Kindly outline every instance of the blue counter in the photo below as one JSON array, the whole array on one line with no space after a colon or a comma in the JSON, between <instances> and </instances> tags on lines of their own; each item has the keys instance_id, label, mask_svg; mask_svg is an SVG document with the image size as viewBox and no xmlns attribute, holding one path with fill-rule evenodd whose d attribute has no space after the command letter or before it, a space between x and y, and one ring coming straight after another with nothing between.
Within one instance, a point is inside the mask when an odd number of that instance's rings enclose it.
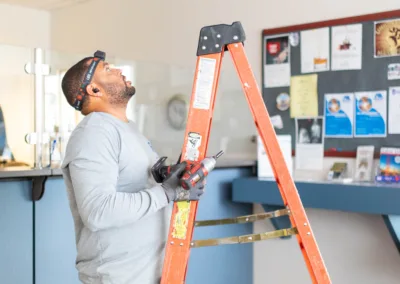
<instances>
[{"instance_id":1,"label":"blue counter","mask_svg":"<svg viewBox=\"0 0 400 284\"><path fill-rule=\"evenodd\" d=\"M11 179L0 176L0 269L1 283L26 284L79 284L75 267L75 242L72 218L70 214L64 182L61 176L46 173L45 188L43 196L37 201L32 201L32 180L36 175L25 176L12 174ZM197 248L193 248L191 252L187 276L187 284L219 283L229 283L233 284L252 283L253 275L252 266L253 257L252 244ZM252 204L239 204L232 201L231 191L231 183L233 179L253 175L252 167L228 168L217 168L210 174L207 184L207 192L199 203L197 220L228 218L252 214ZM194 239L202 239L251 234L253 229L251 224L205 227L195 228Z\"/></svg>"}]
</instances>

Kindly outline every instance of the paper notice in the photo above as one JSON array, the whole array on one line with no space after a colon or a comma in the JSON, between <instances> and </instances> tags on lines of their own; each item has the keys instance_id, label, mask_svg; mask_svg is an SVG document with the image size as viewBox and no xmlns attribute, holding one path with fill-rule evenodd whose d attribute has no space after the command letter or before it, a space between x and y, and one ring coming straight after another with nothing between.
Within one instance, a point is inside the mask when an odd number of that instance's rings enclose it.
<instances>
[{"instance_id":1,"label":"paper notice","mask_svg":"<svg viewBox=\"0 0 400 284\"><path fill-rule=\"evenodd\" d=\"M329 27L325 28L322 28L304 31L301 32L301 72L306 73L328 71L330 68L330 46Z\"/></svg>"},{"instance_id":2,"label":"paper notice","mask_svg":"<svg viewBox=\"0 0 400 284\"><path fill-rule=\"evenodd\" d=\"M317 82L318 78L316 74L311 75L307 75L293 76L291 79L290 94L291 98L290 103L290 114L292 118L296 117L313 116L318 116L318 101Z\"/></svg>"},{"instance_id":3,"label":"paper notice","mask_svg":"<svg viewBox=\"0 0 400 284\"><path fill-rule=\"evenodd\" d=\"M400 134L400 103L400 86L396 86L398 87L393 87L389 88L389 101L388 106L389 104L388 119L388 130L389 134Z\"/></svg>"},{"instance_id":4,"label":"paper notice","mask_svg":"<svg viewBox=\"0 0 400 284\"><path fill-rule=\"evenodd\" d=\"M257 146L258 150L258 177L267 178L274 178L274 173L268 156L265 150L265 147L259 135L258 137L258 142ZM292 155L292 139L291 135L277 135L278 142L283 155L290 174L292 175L293 166Z\"/></svg>"},{"instance_id":5,"label":"paper notice","mask_svg":"<svg viewBox=\"0 0 400 284\"><path fill-rule=\"evenodd\" d=\"M332 70L354 70L361 69L362 65L362 24L353 24L355 25L336 26L332 28Z\"/></svg>"}]
</instances>

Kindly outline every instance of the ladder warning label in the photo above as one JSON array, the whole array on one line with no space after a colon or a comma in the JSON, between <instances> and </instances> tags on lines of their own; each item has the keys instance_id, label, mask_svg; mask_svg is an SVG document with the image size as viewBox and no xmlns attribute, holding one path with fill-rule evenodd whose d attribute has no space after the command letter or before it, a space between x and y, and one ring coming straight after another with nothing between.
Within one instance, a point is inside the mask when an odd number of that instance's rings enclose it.
<instances>
[{"instance_id":1,"label":"ladder warning label","mask_svg":"<svg viewBox=\"0 0 400 284\"><path fill-rule=\"evenodd\" d=\"M177 239L186 239L188 222L189 218L190 208L190 203L185 201L179 201L181 202L177 202L177 207L178 209L174 219L172 236Z\"/></svg>"},{"instance_id":2,"label":"ladder warning label","mask_svg":"<svg viewBox=\"0 0 400 284\"><path fill-rule=\"evenodd\" d=\"M199 133L191 132L188 135L185 154L185 160L197 161L199 156L199 148L201 144L202 137Z\"/></svg>"},{"instance_id":3,"label":"ladder warning label","mask_svg":"<svg viewBox=\"0 0 400 284\"><path fill-rule=\"evenodd\" d=\"M206 58L200 58L198 69L196 85L196 90L195 88L193 107L199 109L203 109L207 110L210 108L212 91L213 84L215 76L216 59Z\"/></svg>"}]
</instances>

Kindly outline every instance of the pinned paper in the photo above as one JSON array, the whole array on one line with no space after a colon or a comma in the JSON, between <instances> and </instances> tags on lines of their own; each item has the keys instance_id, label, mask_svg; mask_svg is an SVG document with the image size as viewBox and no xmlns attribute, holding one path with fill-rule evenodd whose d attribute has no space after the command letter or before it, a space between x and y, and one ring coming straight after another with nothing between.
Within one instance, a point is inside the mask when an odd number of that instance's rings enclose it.
<instances>
[{"instance_id":1,"label":"pinned paper","mask_svg":"<svg viewBox=\"0 0 400 284\"><path fill-rule=\"evenodd\" d=\"M383 90L378 91L362 92L355 93L355 137L386 137L387 133L386 129L387 125L387 91Z\"/></svg>"},{"instance_id":2,"label":"pinned paper","mask_svg":"<svg viewBox=\"0 0 400 284\"><path fill-rule=\"evenodd\" d=\"M257 176L263 178L274 178L274 173L273 168L270 162L269 157L265 150L263 142L259 136L257 137L258 163L258 171ZM292 151L292 145L291 141L292 139L291 135L277 135L277 139L284 158L285 163L288 168L290 174L292 175L293 166Z\"/></svg>"},{"instance_id":3,"label":"pinned paper","mask_svg":"<svg viewBox=\"0 0 400 284\"><path fill-rule=\"evenodd\" d=\"M337 26L332 27L332 70L356 70L361 69L362 65L362 24L356 24L352 25Z\"/></svg>"},{"instance_id":4,"label":"pinned paper","mask_svg":"<svg viewBox=\"0 0 400 284\"><path fill-rule=\"evenodd\" d=\"M301 72L306 73L328 71L330 68L330 44L329 27L303 31L301 33Z\"/></svg>"},{"instance_id":5,"label":"pinned paper","mask_svg":"<svg viewBox=\"0 0 400 284\"><path fill-rule=\"evenodd\" d=\"M291 95L290 106L290 114L292 118L296 117L313 116L318 116L318 101L317 82L318 78L316 74L311 75L306 75L294 76L291 78L290 97Z\"/></svg>"},{"instance_id":6,"label":"pinned paper","mask_svg":"<svg viewBox=\"0 0 400 284\"><path fill-rule=\"evenodd\" d=\"M396 80L400 79L400 64L396 63L393 63L388 65L388 80Z\"/></svg>"},{"instance_id":7,"label":"pinned paper","mask_svg":"<svg viewBox=\"0 0 400 284\"><path fill-rule=\"evenodd\" d=\"M276 115L271 117L271 121L274 127L278 129L282 129L283 128L283 124L282 117L280 115Z\"/></svg>"},{"instance_id":8,"label":"pinned paper","mask_svg":"<svg viewBox=\"0 0 400 284\"><path fill-rule=\"evenodd\" d=\"M276 87L289 86L290 82L291 67L290 66L290 54L289 35L280 35L278 36L266 37L264 50L265 54L264 73L264 86L267 88Z\"/></svg>"},{"instance_id":9,"label":"pinned paper","mask_svg":"<svg viewBox=\"0 0 400 284\"><path fill-rule=\"evenodd\" d=\"M389 104L388 119L388 130L389 134L400 134L400 111L399 113L400 107L400 86L396 86L398 87L390 87L389 90L389 99L388 106Z\"/></svg>"},{"instance_id":10,"label":"pinned paper","mask_svg":"<svg viewBox=\"0 0 400 284\"><path fill-rule=\"evenodd\" d=\"M310 117L308 118L300 118L296 119L296 153L295 157L296 165L296 169L301 170L320 170L323 168L324 150L324 135L322 130L323 128L323 117Z\"/></svg>"},{"instance_id":11,"label":"pinned paper","mask_svg":"<svg viewBox=\"0 0 400 284\"><path fill-rule=\"evenodd\" d=\"M353 138L354 112L354 93L343 93L341 94L325 94L325 136L327 137L346 138Z\"/></svg>"},{"instance_id":12,"label":"pinned paper","mask_svg":"<svg viewBox=\"0 0 400 284\"><path fill-rule=\"evenodd\" d=\"M387 20L375 22L375 40L374 44L375 50L375 57L379 57L398 56L400 55L400 18L395 20Z\"/></svg>"}]
</instances>

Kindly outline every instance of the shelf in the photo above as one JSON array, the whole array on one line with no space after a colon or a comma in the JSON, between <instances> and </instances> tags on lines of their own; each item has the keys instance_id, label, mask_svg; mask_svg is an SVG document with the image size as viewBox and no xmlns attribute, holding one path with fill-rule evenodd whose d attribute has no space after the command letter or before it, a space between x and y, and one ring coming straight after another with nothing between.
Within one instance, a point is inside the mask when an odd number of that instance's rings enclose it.
<instances>
[{"instance_id":1,"label":"shelf","mask_svg":"<svg viewBox=\"0 0 400 284\"><path fill-rule=\"evenodd\" d=\"M314 208L352 212L386 215L400 215L400 208L399 204L400 196L400 185L391 185L368 183L365 184L361 183L356 184L350 183L332 183L320 181L294 181L304 207L307 208ZM273 206L282 206L283 202L276 183L274 180L266 179L260 179L256 177L250 177L248 178L241 178L233 180L233 190L232 197L234 202L256 203Z\"/></svg>"}]
</instances>

